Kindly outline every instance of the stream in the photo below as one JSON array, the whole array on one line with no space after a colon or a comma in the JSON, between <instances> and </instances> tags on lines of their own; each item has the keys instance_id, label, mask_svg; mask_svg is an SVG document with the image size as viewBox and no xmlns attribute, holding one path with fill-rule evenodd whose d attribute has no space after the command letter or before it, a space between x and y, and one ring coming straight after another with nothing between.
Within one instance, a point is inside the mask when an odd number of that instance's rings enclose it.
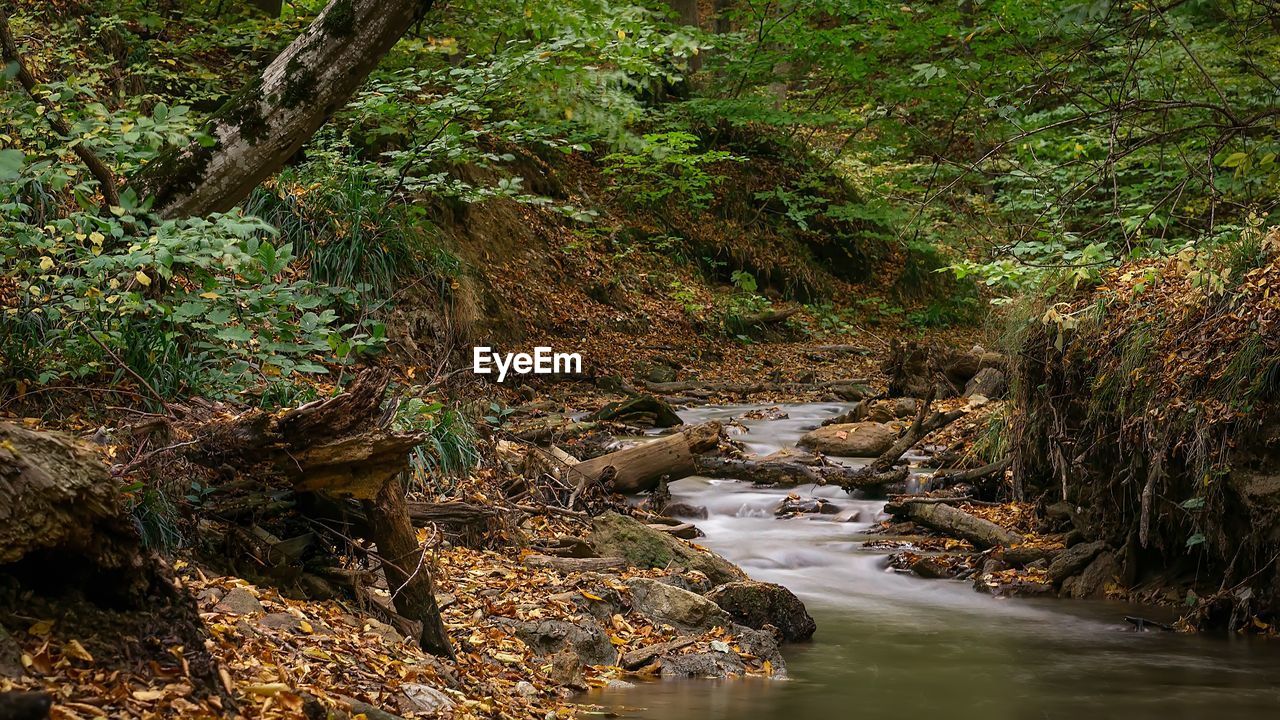
<instances>
[{"instance_id":1,"label":"stream","mask_svg":"<svg viewBox=\"0 0 1280 720\"><path fill-rule=\"evenodd\" d=\"M1136 614L1167 619L1169 611L1103 601L998 599L974 591L968 582L926 580L886 570L886 552L862 549L863 534L879 519L884 502L851 498L838 488L806 486L790 489L757 488L745 483L694 477L670 485L674 500L708 507L709 519L696 521L707 537L698 541L738 564L755 579L779 583L797 593L819 624L813 641L784 647L790 680L667 680L596 692L586 699L625 717L658 720L708 720L749 717L755 720L815 720L841 716L1011 719L1042 718L1273 718L1280 709L1280 643L1263 640L1131 631L1123 615ZM751 430L738 438L760 455L793 445L802 433L850 406L837 403L785 405L789 419L740 421ZM838 515L776 519L771 510L789 493L829 498L842 509ZM734 417L759 406L698 407L680 413L687 424Z\"/></svg>"}]
</instances>

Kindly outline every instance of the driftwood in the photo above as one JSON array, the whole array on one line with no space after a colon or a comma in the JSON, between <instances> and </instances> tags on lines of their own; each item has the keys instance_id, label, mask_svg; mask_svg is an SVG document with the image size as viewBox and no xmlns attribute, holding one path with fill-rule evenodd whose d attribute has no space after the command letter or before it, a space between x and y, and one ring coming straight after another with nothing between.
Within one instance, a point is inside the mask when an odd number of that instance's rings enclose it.
<instances>
[{"instance_id":1,"label":"driftwood","mask_svg":"<svg viewBox=\"0 0 1280 720\"><path fill-rule=\"evenodd\" d=\"M1008 547L1022 542L1022 538L994 523L943 503L916 502L911 499L887 504L885 510L896 516L905 517L919 524L969 542L979 549L984 549L1000 546Z\"/></svg>"},{"instance_id":2,"label":"driftwood","mask_svg":"<svg viewBox=\"0 0 1280 720\"><path fill-rule=\"evenodd\" d=\"M947 425L962 416L965 412L958 410L944 413L930 410L934 399L934 391L930 390L921 404L912 423L890 448L876 458L867 466L860 468L856 476L847 480L840 478L833 478L832 483L849 490L857 489L880 488L888 484L904 481L909 475L909 469L905 467L896 467L902 456L930 433Z\"/></svg>"},{"instance_id":3,"label":"driftwood","mask_svg":"<svg viewBox=\"0 0 1280 720\"><path fill-rule=\"evenodd\" d=\"M833 484L847 489L872 488L903 480L904 474L894 470L883 473L865 473L864 469L830 464L812 464L800 459L740 459L709 456L697 457L698 474L708 477L727 478L751 482L756 484L786 487L804 484Z\"/></svg>"},{"instance_id":4,"label":"driftwood","mask_svg":"<svg viewBox=\"0 0 1280 720\"><path fill-rule=\"evenodd\" d=\"M634 669L644 666L658 657L667 653L687 647L696 641L696 637L682 636L670 641L649 645L626 653L619 659L619 665L625 669Z\"/></svg>"},{"instance_id":5,"label":"driftwood","mask_svg":"<svg viewBox=\"0 0 1280 720\"><path fill-rule=\"evenodd\" d=\"M695 456L715 448L721 436L721 425L717 422L708 422L668 436L581 462L566 469L566 477L578 479L579 488L597 482L603 483L608 490L624 494L632 494L655 489L664 478L670 482L696 473Z\"/></svg>"}]
</instances>

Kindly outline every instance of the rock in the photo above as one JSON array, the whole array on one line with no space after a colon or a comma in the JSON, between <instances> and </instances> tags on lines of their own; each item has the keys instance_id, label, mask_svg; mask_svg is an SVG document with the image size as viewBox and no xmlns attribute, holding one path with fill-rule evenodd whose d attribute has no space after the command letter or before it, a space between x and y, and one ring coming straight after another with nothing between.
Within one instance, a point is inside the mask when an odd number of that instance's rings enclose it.
<instances>
[{"instance_id":1,"label":"rock","mask_svg":"<svg viewBox=\"0 0 1280 720\"><path fill-rule=\"evenodd\" d=\"M1071 592L1071 597L1078 599L1100 599L1105 597L1107 584L1114 581L1119 570L1114 553L1110 551L1103 551L1094 558L1077 580Z\"/></svg>"},{"instance_id":2,"label":"rock","mask_svg":"<svg viewBox=\"0 0 1280 720\"><path fill-rule=\"evenodd\" d=\"M985 367L977 372L965 385L964 396L969 397L979 395L992 399L1003 396L1007 388L1007 379L1004 372L994 367Z\"/></svg>"},{"instance_id":3,"label":"rock","mask_svg":"<svg viewBox=\"0 0 1280 720\"><path fill-rule=\"evenodd\" d=\"M746 668L741 659L734 653L707 652L682 655L665 656L661 658L661 672L663 676L680 677L721 678L745 674Z\"/></svg>"},{"instance_id":4,"label":"rock","mask_svg":"<svg viewBox=\"0 0 1280 720\"><path fill-rule=\"evenodd\" d=\"M610 421L655 427L671 427L681 425L682 421L668 402L653 396L637 396L628 400L610 403L588 417L589 422Z\"/></svg>"},{"instance_id":5,"label":"rock","mask_svg":"<svg viewBox=\"0 0 1280 720\"><path fill-rule=\"evenodd\" d=\"M925 556L918 559L910 566L910 570L917 575L923 578L930 579L948 579L954 577L955 573L951 569L949 565L937 557Z\"/></svg>"},{"instance_id":6,"label":"rock","mask_svg":"<svg viewBox=\"0 0 1280 720\"><path fill-rule=\"evenodd\" d=\"M747 580L720 585L706 594L706 599L717 605L738 623L757 630L770 626L777 628L784 640L793 642L808 639L816 630L816 624L801 601L788 589L778 584Z\"/></svg>"},{"instance_id":7,"label":"rock","mask_svg":"<svg viewBox=\"0 0 1280 720\"><path fill-rule=\"evenodd\" d=\"M231 615L247 615L264 613L263 607L256 597L248 590L242 587L236 587L229 591L214 607L214 611Z\"/></svg>"},{"instance_id":8,"label":"rock","mask_svg":"<svg viewBox=\"0 0 1280 720\"><path fill-rule=\"evenodd\" d=\"M629 582L634 610L649 617L684 630L701 632L719 626L726 627L731 624L729 615L714 602L692 592L650 578L637 578ZM606 635L605 642L609 643Z\"/></svg>"},{"instance_id":9,"label":"rock","mask_svg":"<svg viewBox=\"0 0 1280 720\"><path fill-rule=\"evenodd\" d=\"M732 632L740 649L744 652L770 662L773 668L773 677L782 678L786 676L785 662L781 654L779 646L779 638L781 634L778 628L768 624L759 630L742 625L733 625Z\"/></svg>"},{"instance_id":10,"label":"rock","mask_svg":"<svg viewBox=\"0 0 1280 720\"><path fill-rule=\"evenodd\" d=\"M609 689L623 689L634 688L636 684L623 680L615 679L611 679L606 682L605 687Z\"/></svg>"},{"instance_id":11,"label":"rock","mask_svg":"<svg viewBox=\"0 0 1280 720\"><path fill-rule=\"evenodd\" d=\"M838 385L830 388L831 393L841 401L852 402L861 400L869 394L866 386L849 384L851 385Z\"/></svg>"},{"instance_id":12,"label":"rock","mask_svg":"<svg viewBox=\"0 0 1280 720\"><path fill-rule=\"evenodd\" d=\"M662 516L677 518L704 519L708 519L708 509L704 506L696 506L688 503L680 502L667 503L662 512Z\"/></svg>"},{"instance_id":13,"label":"rock","mask_svg":"<svg viewBox=\"0 0 1280 720\"><path fill-rule=\"evenodd\" d=\"M300 619L293 615L288 613L270 613L265 615L259 620L259 624L272 629L286 631L301 631L302 627Z\"/></svg>"},{"instance_id":14,"label":"rock","mask_svg":"<svg viewBox=\"0 0 1280 720\"><path fill-rule=\"evenodd\" d=\"M527 698L536 696L539 692L533 684L527 681L522 680L517 682L515 688L516 693Z\"/></svg>"},{"instance_id":15,"label":"rock","mask_svg":"<svg viewBox=\"0 0 1280 720\"><path fill-rule=\"evenodd\" d=\"M845 457L875 457L888 450L897 438L897 432L889 426L879 422L858 422L822 426L803 435L797 444L829 455Z\"/></svg>"},{"instance_id":16,"label":"rock","mask_svg":"<svg viewBox=\"0 0 1280 720\"><path fill-rule=\"evenodd\" d=\"M664 568L679 567L700 572L717 584L743 579L745 575L736 566L715 554L697 549L670 535L650 528L635 519L612 512L607 512L594 519L590 541L597 554L603 557L621 557L637 567L648 568Z\"/></svg>"},{"instance_id":17,"label":"rock","mask_svg":"<svg viewBox=\"0 0 1280 720\"><path fill-rule=\"evenodd\" d=\"M408 683L401 685L398 700L401 712L410 713L420 713L434 716L451 711L455 705L453 699L445 693L428 685L417 683Z\"/></svg>"},{"instance_id":18,"label":"rock","mask_svg":"<svg viewBox=\"0 0 1280 720\"><path fill-rule=\"evenodd\" d=\"M861 419L874 422L885 423L901 419L914 418L920 401L914 398L897 398L897 399L877 401L869 404L860 412Z\"/></svg>"},{"instance_id":19,"label":"rock","mask_svg":"<svg viewBox=\"0 0 1280 720\"><path fill-rule=\"evenodd\" d=\"M552 656L568 648L574 652L582 665L616 665L618 655L607 633L593 621L584 619L575 623L559 620L548 620L519 624L515 630L516 636L538 655Z\"/></svg>"},{"instance_id":20,"label":"rock","mask_svg":"<svg viewBox=\"0 0 1280 720\"><path fill-rule=\"evenodd\" d=\"M1103 541L1093 541L1095 542L1077 544L1061 552L1050 565L1047 572L1051 580L1055 583L1061 583L1068 578L1079 573L1086 568L1093 559L1107 547Z\"/></svg>"},{"instance_id":21,"label":"rock","mask_svg":"<svg viewBox=\"0 0 1280 720\"><path fill-rule=\"evenodd\" d=\"M659 364L652 367L646 377L646 381L654 383L671 383L677 381L677 371L673 368L666 365Z\"/></svg>"},{"instance_id":22,"label":"rock","mask_svg":"<svg viewBox=\"0 0 1280 720\"><path fill-rule=\"evenodd\" d=\"M4 627L0 624L0 678L16 679L24 674L24 670L21 660L22 651Z\"/></svg>"},{"instance_id":23,"label":"rock","mask_svg":"<svg viewBox=\"0 0 1280 720\"><path fill-rule=\"evenodd\" d=\"M570 647L566 647L551 657L551 670L549 674L551 680L559 685L580 690L586 690L588 686L583 672L584 666L579 656Z\"/></svg>"},{"instance_id":24,"label":"rock","mask_svg":"<svg viewBox=\"0 0 1280 720\"><path fill-rule=\"evenodd\" d=\"M1025 567L1042 560L1051 560L1061 551L1026 545L1020 545L1005 549L1003 553L1004 560L1011 565L1018 567Z\"/></svg>"},{"instance_id":25,"label":"rock","mask_svg":"<svg viewBox=\"0 0 1280 720\"><path fill-rule=\"evenodd\" d=\"M833 503L823 498L803 498L793 495L789 495L774 509L774 515L780 517L788 517L801 514L836 514L840 512L840 508Z\"/></svg>"}]
</instances>

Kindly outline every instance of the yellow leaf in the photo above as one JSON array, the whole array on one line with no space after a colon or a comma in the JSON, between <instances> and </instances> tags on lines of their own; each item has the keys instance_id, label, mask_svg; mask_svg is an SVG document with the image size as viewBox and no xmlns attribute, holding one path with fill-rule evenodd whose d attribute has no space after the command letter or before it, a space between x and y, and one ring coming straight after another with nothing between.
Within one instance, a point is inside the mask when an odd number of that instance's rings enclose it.
<instances>
[{"instance_id":1,"label":"yellow leaf","mask_svg":"<svg viewBox=\"0 0 1280 720\"><path fill-rule=\"evenodd\" d=\"M580 594L584 597L590 600L597 601L603 601L602 597L598 596L584 590L579 590Z\"/></svg>"},{"instance_id":2,"label":"yellow leaf","mask_svg":"<svg viewBox=\"0 0 1280 720\"><path fill-rule=\"evenodd\" d=\"M70 657L88 662L93 662L94 658L83 646L78 640L72 639L63 647L63 654Z\"/></svg>"},{"instance_id":3,"label":"yellow leaf","mask_svg":"<svg viewBox=\"0 0 1280 720\"><path fill-rule=\"evenodd\" d=\"M300 620L299 625L301 631L305 634L309 634L313 633L313 627L305 620Z\"/></svg>"},{"instance_id":4,"label":"yellow leaf","mask_svg":"<svg viewBox=\"0 0 1280 720\"><path fill-rule=\"evenodd\" d=\"M53 620L40 620L30 626L28 630L28 633L34 636L43 637L49 635L52 629L53 624Z\"/></svg>"},{"instance_id":5,"label":"yellow leaf","mask_svg":"<svg viewBox=\"0 0 1280 720\"><path fill-rule=\"evenodd\" d=\"M499 652L495 652L491 655L497 660L509 663L518 663L523 662L524 658L522 656L510 653Z\"/></svg>"},{"instance_id":6,"label":"yellow leaf","mask_svg":"<svg viewBox=\"0 0 1280 720\"><path fill-rule=\"evenodd\" d=\"M140 270L135 273L135 280L140 284L144 286L149 286L151 282L150 278L142 271Z\"/></svg>"},{"instance_id":7,"label":"yellow leaf","mask_svg":"<svg viewBox=\"0 0 1280 720\"><path fill-rule=\"evenodd\" d=\"M619 29L617 32L617 36L619 40L625 40L626 36L626 32L623 30Z\"/></svg>"},{"instance_id":8,"label":"yellow leaf","mask_svg":"<svg viewBox=\"0 0 1280 720\"><path fill-rule=\"evenodd\" d=\"M140 690L132 692L132 696L137 700L142 701L151 701L158 700L164 697L165 693L159 690Z\"/></svg>"},{"instance_id":9,"label":"yellow leaf","mask_svg":"<svg viewBox=\"0 0 1280 720\"><path fill-rule=\"evenodd\" d=\"M39 263L39 268L44 271L49 270L54 267L54 262L52 258L47 256L43 256Z\"/></svg>"},{"instance_id":10,"label":"yellow leaf","mask_svg":"<svg viewBox=\"0 0 1280 720\"><path fill-rule=\"evenodd\" d=\"M94 231L90 234L89 238L92 243L96 245L100 245L104 243L105 237L102 233Z\"/></svg>"},{"instance_id":11,"label":"yellow leaf","mask_svg":"<svg viewBox=\"0 0 1280 720\"><path fill-rule=\"evenodd\" d=\"M220 295L216 292L209 291L211 292L200 293L199 297L212 300L220 298Z\"/></svg>"},{"instance_id":12,"label":"yellow leaf","mask_svg":"<svg viewBox=\"0 0 1280 720\"><path fill-rule=\"evenodd\" d=\"M257 695L270 696L285 692L290 692L289 686L284 683L260 683L243 687L246 692Z\"/></svg>"}]
</instances>

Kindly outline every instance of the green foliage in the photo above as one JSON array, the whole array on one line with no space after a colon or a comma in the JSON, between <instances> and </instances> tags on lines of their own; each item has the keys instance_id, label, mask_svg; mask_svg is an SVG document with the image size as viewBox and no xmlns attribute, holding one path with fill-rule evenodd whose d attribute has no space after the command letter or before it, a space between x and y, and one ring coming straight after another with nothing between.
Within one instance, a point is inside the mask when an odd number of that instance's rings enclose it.
<instances>
[{"instance_id":1,"label":"green foliage","mask_svg":"<svg viewBox=\"0 0 1280 720\"><path fill-rule=\"evenodd\" d=\"M687 132L646 133L635 151L614 153L605 157L606 172L614 177L616 186L623 201L638 207L658 208L667 204L672 197L677 198L681 206L695 210L707 209L714 196L711 189L724 178L712 171L715 164L742 159L722 150L699 150L701 143L697 137Z\"/></svg>"},{"instance_id":2,"label":"green foliage","mask_svg":"<svg viewBox=\"0 0 1280 720\"><path fill-rule=\"evenodd\" d=\"M410 397L397 409L394 425L400 431L417 431L427 435L424 443L415 448L410 457L410 483L413 488L426 493L440 493L450 491L449 482L458 478L477 464L479 455L476 445L477 439L474 427L458 410L445 407L441 402L429 402L417 397Z\"/></svg>"},{"instance_id":3,"label":"green foliage","mask_svg":"<svg viewBox=\"0 0 1280 720\"><path fill-rule=\"evenodd\" d=\"M161 220L140 207L130 192L106 215L75 211L39 226L19 220L29 208L22 195L32 183L21 176L0 187L0 233L11 240L0 249L4 278L13 286L17 298L0 316L0 354L6 365L5 381L41 384L102 379L120 382L140 377L166 398L195 390L214 395L255 382L300 373L324 373L323 359L346 361L381 344L381 329L365 333L350 324L340 324L335 308L352 299L344 293L315 283L289 280L292 245L278 242L275 231L260 220L233 213L203 219Z\"/></svg>"}]
</instances>

